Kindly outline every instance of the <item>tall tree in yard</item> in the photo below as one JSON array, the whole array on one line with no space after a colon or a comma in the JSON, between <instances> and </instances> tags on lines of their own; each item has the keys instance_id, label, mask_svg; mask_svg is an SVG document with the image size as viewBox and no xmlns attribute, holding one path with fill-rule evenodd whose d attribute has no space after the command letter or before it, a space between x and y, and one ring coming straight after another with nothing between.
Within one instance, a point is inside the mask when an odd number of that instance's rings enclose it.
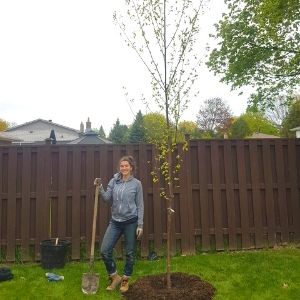
<instances>
[{"instance_id":1,"label":"tall tree in yard","mask_svg":"<svg viewBox=\"0 0 300 300\"><path fill-rule=\"evenodd\" d=\"M300 4L299 0L225 0L228 9L216 26L216 34L214 37L219 41L217 47L211 51L208 63L209 68L216 73L221 75L223 82L231 84L233 89L245 86L251 86L256 88L256 93L252 95L250 102L263 107L272 106L276 97L283 97L287 99L294 95L300 83L300 72L299 68L300 62Z\"/></svg>"},{"instance_id":2,"label":"tall tree in yard","mask_svg":"<svg viewBox=\"0 0 300 300\"><path fill-rule=\"evenodd\" d=\"M197 71L200 61L196 54L200 51L194 47L199 29L198 23L202 8L202 1L183 0L179 1L155 0L126 0L127 7L126 16L114 14L114 18L121 31L126 43L133 49L149 73L152 90L152 99L151 104L163 111L166 119L166 129L163 134L163 139L154 142L159 150L158 161L158 168L166 181L166 189L162 194L167 202L167 259L166 268L168 288L171 288L171 224L173 216L174 186L175 172L179 169L178 161L174 162L172 156L175 146L173 142L177 138L173 136L178 132L171 129L173 125L176 129L182 114L187 107L194 82L197 77ZM153 170L154 182L157 174Z\"/></svg>"}]
</instances>

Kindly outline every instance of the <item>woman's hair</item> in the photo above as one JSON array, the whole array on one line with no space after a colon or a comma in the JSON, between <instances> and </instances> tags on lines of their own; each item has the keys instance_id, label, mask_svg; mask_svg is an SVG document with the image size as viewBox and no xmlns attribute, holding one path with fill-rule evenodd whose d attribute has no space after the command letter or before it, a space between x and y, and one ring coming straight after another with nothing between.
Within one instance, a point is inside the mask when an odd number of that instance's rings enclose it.
<instances>
[{"instance_id":1,"label":"woman's hair","mask_svg":"<svg viewBox=\"0 0 300 300\"><path fill-rule=\"evenodd\" d=\"M136 163L133 157L129 155L125 156L124 156L119 160L119 164L123 161L127 161L132 168L132 173L134 173L136 169Z\"/></svg>"}]
</instances>

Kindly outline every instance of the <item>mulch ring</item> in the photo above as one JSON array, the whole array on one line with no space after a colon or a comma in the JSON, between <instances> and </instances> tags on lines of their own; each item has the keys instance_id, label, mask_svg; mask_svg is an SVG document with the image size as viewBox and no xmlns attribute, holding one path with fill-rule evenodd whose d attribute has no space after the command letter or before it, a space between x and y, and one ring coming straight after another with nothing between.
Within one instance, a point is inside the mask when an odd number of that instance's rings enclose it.
<instances>
[{"instance_id":1,"label":"mulch ring","mask_svg":"<svg viewBox=\"0 0 300 300\"><path fill-rule=\"evenodd\" d=\"M135 282L131 284L129 290L122 295L126 298L124 299L133 300L138 300L142 299L153 300L179 300L177 299L184 300L208 300L212 299L215 293L215 288L209 283L200 279L200 277L193 275L178 272L176 273L171 273L171 281L172 285L171 289L167 289L167 285L166 274L151 275L140 278Z\"/></svg>"}]
</instances>

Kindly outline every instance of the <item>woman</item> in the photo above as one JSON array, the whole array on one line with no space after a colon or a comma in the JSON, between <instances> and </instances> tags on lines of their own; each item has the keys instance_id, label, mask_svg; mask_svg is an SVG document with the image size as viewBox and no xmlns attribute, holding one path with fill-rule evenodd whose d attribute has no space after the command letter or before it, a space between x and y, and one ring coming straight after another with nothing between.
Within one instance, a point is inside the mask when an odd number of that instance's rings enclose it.
<instances>
[{"instance_id":1,"label":"woman","mask_svg":"<svg viewBox=\"0 0 300 300\"><path fill-rule=\"evenodd\" d=\"M135 162L132 156L123 156L119 162L119 172L115 174L108 184L106 192L101 183L101 178L95 178L94 185L100 185L100 193L103 200L111 203L111 218L103 239L101 247L101 253L110 281L110 283L106 289L110 291L115 289L120 285L120 292L126 292L129 287L129 279L133 271L133 267L135 258L136 246L136 239L141 237L143 230L143 218L144 210L142 186L140 181L136 179L133 175L135 168ZM117 271L116 264L113 258L113 250L116 244L122 235L124 235L125 244L126 260L122 277L118 275Z\"/></svg>"}]
</instances>

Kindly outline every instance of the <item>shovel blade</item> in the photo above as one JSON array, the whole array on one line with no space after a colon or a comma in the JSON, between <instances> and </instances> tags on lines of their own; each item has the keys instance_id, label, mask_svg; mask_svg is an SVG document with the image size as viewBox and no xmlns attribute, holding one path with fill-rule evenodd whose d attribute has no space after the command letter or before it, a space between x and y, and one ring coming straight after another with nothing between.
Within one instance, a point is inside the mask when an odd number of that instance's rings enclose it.
<instances>
[{"instance_id":1,"label":"shovel blade","mask_svg":"<svg viewBox=\"0 0 300 300\"><path fill-rule=\"evenodd\" d=\"M89 273L84 273L82 277L82 292L85 294L96 294L97 291L99 286L99 274Z\"/></svg>"}]
</instances>

